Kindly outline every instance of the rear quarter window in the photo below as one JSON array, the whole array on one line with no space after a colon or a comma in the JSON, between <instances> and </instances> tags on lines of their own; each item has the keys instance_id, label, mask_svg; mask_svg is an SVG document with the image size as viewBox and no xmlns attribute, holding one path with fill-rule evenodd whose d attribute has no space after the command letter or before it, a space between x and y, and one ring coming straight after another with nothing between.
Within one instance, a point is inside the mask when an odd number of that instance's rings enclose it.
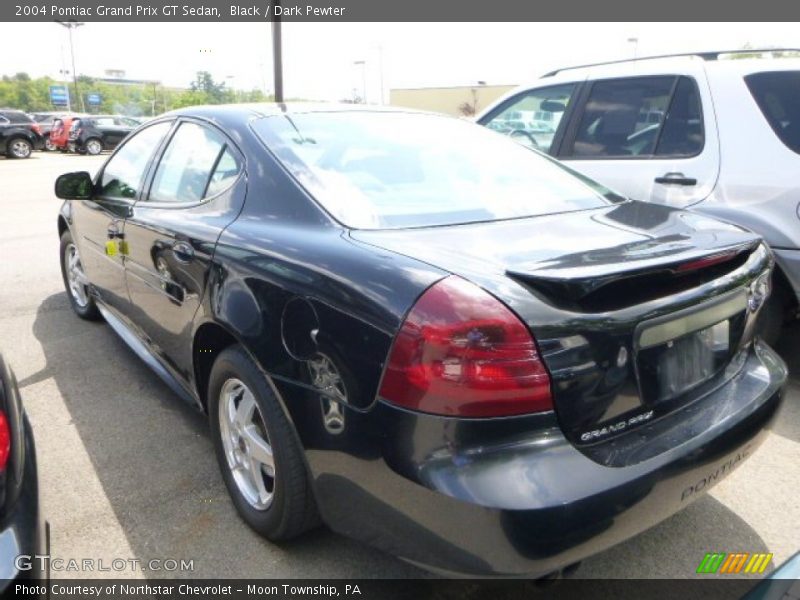
<instances>
[{"instance_id":1,"label":"rear quarter window","mask_svg":"<svg viewBox=\"0 0 800 600\"><path fill-rule=\"evenodd\" d=\"M745 77L745 81L756 103L772 129L781 142L794 152L800 154L800 99L800 71L779 71L752 74Z\"/></svg>"}]
</instances>

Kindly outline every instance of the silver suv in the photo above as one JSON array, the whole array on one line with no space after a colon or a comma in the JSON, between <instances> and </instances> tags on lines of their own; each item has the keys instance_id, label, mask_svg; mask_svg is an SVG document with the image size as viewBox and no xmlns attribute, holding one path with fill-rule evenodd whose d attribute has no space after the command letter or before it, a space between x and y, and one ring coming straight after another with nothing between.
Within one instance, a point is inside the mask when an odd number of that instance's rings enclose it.
<instances>
[{"instance_id":1,"label":"silver suv","mask_svg":"<svg viewBox=\"0 0 800 600\"><path fill-rule=\"evenodd\" d=\"M687 208L744 226L761 235L771 245L777 260L772 297L762 313L761 331L766 340L775 341L786 319L797 317L800 294L800 58L800 50L780 50L707 53L647 58L563 69L549 73L530 85L517 88L479 114L478 122L558 159L586 175L631 198ZM546 114L550 128L541 128L534 119L508 118L519 115Z\"/></svg>"}]
</instances>

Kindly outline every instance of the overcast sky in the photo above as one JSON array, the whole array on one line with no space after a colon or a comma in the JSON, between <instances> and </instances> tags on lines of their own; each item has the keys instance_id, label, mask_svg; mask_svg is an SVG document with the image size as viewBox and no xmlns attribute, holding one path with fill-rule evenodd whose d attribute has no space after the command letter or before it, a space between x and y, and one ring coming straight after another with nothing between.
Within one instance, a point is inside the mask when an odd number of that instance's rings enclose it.
<instances>
[{"instance_id":1,"label":"overcast sky","mask_svg":"<svg viewBox=\"0 0 800 600\"><path fill-rule=\"evenodd\" d=\"M551 69L562 66L631 57L635 50L639 56L677 52L739 48L746 44L756 47L800 47L800 28L794 23L695 24L641 23L569 23L485 24L463 23L283 23L285 96L335 101L352 95L354 87L361 92L366 68L368 101L379 101L382 71L384 88L470 85L482 80L489 84L518 84L532 79ZM215 78L240 89L272 89L270 23L88 23L74 33L77 73L101 77L106 69L123 69L129 78L156 79L167 85L186 87L199 70L209 70ZM0 64L0 75L24 71L34 76L48 75L58 78L60 69L70 69L67 31L54 23L0 23L0 38L5 49ZM366 67L353 64L365 60Z\"/></svg>"}]
</instances>

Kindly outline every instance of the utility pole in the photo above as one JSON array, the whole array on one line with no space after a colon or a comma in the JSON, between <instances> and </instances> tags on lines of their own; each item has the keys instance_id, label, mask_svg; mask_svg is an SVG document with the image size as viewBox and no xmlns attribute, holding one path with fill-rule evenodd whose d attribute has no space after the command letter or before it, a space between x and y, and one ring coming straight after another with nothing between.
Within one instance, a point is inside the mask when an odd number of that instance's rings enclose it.
<instances>
[{"instance_id":1,"label":"utility pole","mask_svg":"<svg viewBox=\"0 0 800 600\"><path fill-rule=\"evenodd\" d=\"M639 41L638 37L631 37L627 39L628 43L632 44L633 48L633 57L634 61L637 57L638 51L638 45Z\"/></svg>"},{"instance_id":2,"label":"utility pole","mask_svg":"<svg viewBox=\"0 0 800 600\"><path fill-rule=\"evenodd\" d=\"M381 105L385 105L384 92L384 71L383 50L383 46L379 44L378 48L379 56L379 63L380 85L380 101Z\"/></svg>"},{"instance_id":3,"label":"utility pole","mask_svg":"<svg viewBox=\"0 0 800 600\"><path fill-rule=\"evenodd\" d=\"M74 21L58 21L57 19L56 23L67 28L69 32L70 51L71 53L72 71L75 96L79 99L82 112L86 112L83 98L80 94L78 86L77 75L75 65L75 60L73 40L73 29L85 25L85 23Z\"/></svg>"},{"instance_id":4,"label":"utility pole","mask_svg":"<svg viewBox=\"0 0 800 600\"><path fill-rule=\"evenodd\" d=\"M281 21L279 15L274 13L272 23L273 64L274 82L274 101L279 103L284 101L283 84L282 56ZM281 1L277 0L273 5L273 9L280 13Z\"/></svg>"},{"instance_id":5,"label":"utility pole","mask_svg":"<svg viewBox=\"0 0 800 600\"><path fill-rule=\"evenodd\" d=\"M362 103L367 104L367 85L366 64L366 60L358 60L353 63L356 66L361 66L362 70Z\"/></svg>"}]
</instances>

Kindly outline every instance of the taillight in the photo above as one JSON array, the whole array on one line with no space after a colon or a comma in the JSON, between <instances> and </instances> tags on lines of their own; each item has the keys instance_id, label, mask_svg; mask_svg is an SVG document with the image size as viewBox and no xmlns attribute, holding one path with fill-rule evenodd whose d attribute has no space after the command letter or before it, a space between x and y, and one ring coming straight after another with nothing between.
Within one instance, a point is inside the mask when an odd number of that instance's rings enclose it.
<instances>
[{"instance_id":1,"label":"taillight","mask_svg":"<svg viewBox=\"0 0 800 600\"><path fill-rule=\"evenodd\" d=\"M421 296L406 318L392 346L379 394L388 401L406 408L434 414L468 417L493 417L524 414L552 410L550 379L532 336L523 322L498 300L480 288L458 277L452 276L437 282Z\"/></svg>"},{"instance_id":2,"label":"taillight","mask_svg":"<svg viewBox=\"0 0 800 600\"><path fill-rule=\"evenodd\" d=\"M39 124L35 123L31 125L31 128L35 133L40 134L41 134L41 129Z\"/></svg>"},{"instance_id":3,"label":"taillight","mask_svg":"<svg viewBox=\"0 0 800 600\"><path fill-rule=\"evenodd\" d=\"M0 411L0 470L4 470L7 464L9 458L11 446L11 432L6 414L2 411Z\"/></svg>"}]
</instances>

